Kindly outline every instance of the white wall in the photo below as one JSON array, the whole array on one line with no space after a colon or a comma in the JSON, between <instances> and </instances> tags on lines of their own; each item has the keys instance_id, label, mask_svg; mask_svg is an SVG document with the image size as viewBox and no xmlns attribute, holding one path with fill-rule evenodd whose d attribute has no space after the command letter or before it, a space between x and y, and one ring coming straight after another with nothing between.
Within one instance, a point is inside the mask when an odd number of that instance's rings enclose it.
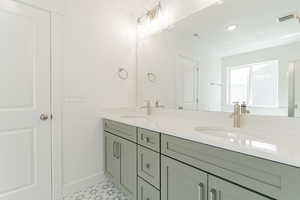
<instances>
[{"instance_id":1,"label":"white wall","mask_svg":"<svg viewBox=\"0 0 300 200\"><path fill-rule=\"evenodd\" d=\"M136 106L135 45L135 26L136 18L130 15L131 11L135 9L133 6L134 1L122 1L112 0L108 1L100 0L66 0L66 6L64 40L64 94L63 127L63 179L64 193L67 193L99 180L103 172L102 130L99 118L102 109L124 107ZM129 73L129 79L125 81L118 79L117 73L118 67L123 67L127 69Z\"/></svg>"}]
</instances>

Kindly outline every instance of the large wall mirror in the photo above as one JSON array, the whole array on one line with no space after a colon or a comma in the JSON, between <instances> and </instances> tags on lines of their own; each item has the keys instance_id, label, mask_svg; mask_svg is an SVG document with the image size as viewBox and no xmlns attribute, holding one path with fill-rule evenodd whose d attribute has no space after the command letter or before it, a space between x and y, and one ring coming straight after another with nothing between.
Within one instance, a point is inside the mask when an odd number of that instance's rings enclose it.
<instances>
[{"instance_id":1,"label":"large wall mirror","mask_svg":"<svg viewBox=\"0 0 300 200\"><path fill-rule=\"evenodd\" d=\"M253 0L249 1L235 0L225 0L220 3L209 6L161 31L138 40L138 103L143 104L144 100L160 100L161 104L169 108L200 111L198 110L226 112L231 112L233 108L233 102L246 102L252 115L264 115L300 117L300 0Z\"/></svg>"}]
</instances>

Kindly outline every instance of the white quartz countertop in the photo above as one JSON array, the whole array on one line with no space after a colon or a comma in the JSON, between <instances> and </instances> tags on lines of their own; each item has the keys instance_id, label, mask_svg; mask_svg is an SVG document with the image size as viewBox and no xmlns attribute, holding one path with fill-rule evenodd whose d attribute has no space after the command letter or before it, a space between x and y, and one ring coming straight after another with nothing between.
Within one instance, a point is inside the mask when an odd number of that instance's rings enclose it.
<instances>
[{"instance_id":1,"label":"white quartz countertop","mask_svg":"<svg viewBox=\"0 0 300 200\"><path fill-rule=\"evenodd\" d=\"M245 129L235 129L230 127L208 126L206 122L193 119L186 119L177 117L163 116L152 116L150 117L142 115L104 114L101 118L115 121L129 125L154 131L184 139L221 148L232 151L241 153L260 158L265 159L300 168L300 149L299 145L300 141L300 137L295 138L295 135L279 134L273 134L272 131L257 131ZM214 130L225 130L226 134L211 134ZM197 127L201 129L210 128L212 131L205 132L197 131Z\"/></svg>"}]
</instances>

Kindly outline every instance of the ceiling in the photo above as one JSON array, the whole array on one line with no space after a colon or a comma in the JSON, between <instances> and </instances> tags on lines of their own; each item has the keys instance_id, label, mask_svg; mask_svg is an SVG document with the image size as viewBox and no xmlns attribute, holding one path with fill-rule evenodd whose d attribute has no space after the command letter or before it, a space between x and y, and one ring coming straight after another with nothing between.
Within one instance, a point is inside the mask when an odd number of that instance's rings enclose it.
<instances>
[{"instance_id":1,"label":"ceiling","mask_svg":"<svg viewBox=\"0 0 300 200\"><path fill-rule=\"evenodd\" d=\"M188 47L196 48L198 52L208 52L215 55L226 56L255 50L289 43L300 40L300 24L298 20L293 19L286 22L278 23L277 18L293 12L300 11L300 0L224 0L223 4L211 6L196 13L175 24L172 28L168 30L168 34L171 34L177 38L177 43ZM238 25L237 29L233 31L228 31L226 27L233 24ZM199 36L197 37L193 36L196 32Z\"/></svg>"}]
</instances>

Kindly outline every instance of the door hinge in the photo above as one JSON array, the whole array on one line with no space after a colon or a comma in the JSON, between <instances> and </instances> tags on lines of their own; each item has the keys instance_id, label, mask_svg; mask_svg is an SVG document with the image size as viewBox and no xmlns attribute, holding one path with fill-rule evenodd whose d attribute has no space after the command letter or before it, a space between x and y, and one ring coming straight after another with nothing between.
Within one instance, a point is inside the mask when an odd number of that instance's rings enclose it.
<instances>
[{"instance_id":1,"label":"door hinge","mask_svg":"<svg viewBox=\"0 0 300 200\"><path fill-rule=\"evenodd\" d=\"M53 120L53 116L54 117L52 113L50 116L50 120Z\"/></svg>"}]
</instances>

